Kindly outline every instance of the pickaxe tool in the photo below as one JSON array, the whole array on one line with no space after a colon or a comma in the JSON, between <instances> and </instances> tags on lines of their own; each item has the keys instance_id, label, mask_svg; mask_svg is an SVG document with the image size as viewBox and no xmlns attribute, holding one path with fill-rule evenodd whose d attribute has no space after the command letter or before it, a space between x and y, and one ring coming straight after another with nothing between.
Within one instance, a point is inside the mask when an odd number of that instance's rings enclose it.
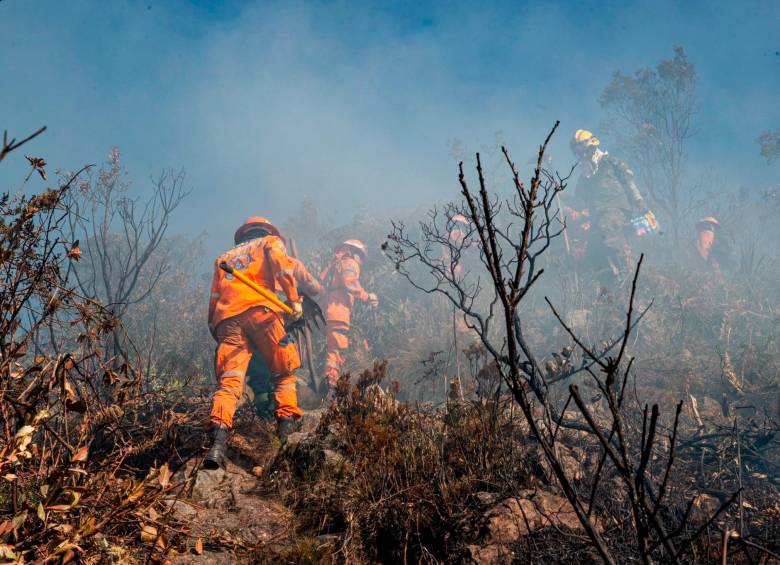
<instances>
[{"instance_id":1,"label":"pickaxe tool","mask_svg":"<svg viewBox=\"0 0 780 565\"><path fill-rule=\"evenodd\" d=\"M320 390L320 380L315 367L315 359L312 345L313 341L311 327L307 326L300 332L299 347L301 357L305 360L309 374L309 383L312 390L316 392ZM314 317L314 323L319 329L319 323L317 318L321 319L325 326L325 320L319 305L315 302L316 309L313 313ZM298 252L295 239L290 238L290 243L291 253L293 258L298 258ZM304 309L306 309L306 299L309 297L305 297Z\"/></svg>"},{"instance_id":2,"label":"pickaxe tool","mask_svg":"<svg viewBox=\"0 0 780 565\"><path fill-rule=\"evenodd\" d=\"M288 333L292 333L297 332L304 328L308 327L309 322L313 322L315 326L319 329L320 325L319 320L324 324L325 320L323 312L316 302L305 294L301 293L303 300L303 316L299 319L291 322L285 326ZM273 292L259 285L225 262L221 262L219 266L222 270L231 275L278 307L287 314L293 314L292 308L284 302Z\"/></svg>"}]
</instances>

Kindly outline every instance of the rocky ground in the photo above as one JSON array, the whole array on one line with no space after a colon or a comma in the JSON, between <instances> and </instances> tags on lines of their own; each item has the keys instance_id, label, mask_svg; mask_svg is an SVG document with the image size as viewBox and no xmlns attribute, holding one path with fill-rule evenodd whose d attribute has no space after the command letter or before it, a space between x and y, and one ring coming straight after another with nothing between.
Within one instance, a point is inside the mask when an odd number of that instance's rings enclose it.
<instances>
[{"instance_id":1,"label":"rocky ground","mask_svg":"<svg viewBox=\"0 0 780 565\"><path fill-rule=\"evenodd\" d=\"M291 511L278 501L264 494L261 484L268 465L276 456L281 446L274 438L271 423L253 420L242 422L230 439L229 461L225 470L209 471L199 470L199 460L192 460L179 472L177 478L186 482L187 486L178 501L173 503L173 513L176 519L187 526L189 540L187 552L169 559L171 564L223 564L255 561L252 556L259 548L280 549L290 544L295 537L295 522ZM295 437L304 438L316 427L320 412L315 410L307 413L303 421L302 431Z\"/></svg>"},{"instance_id":2,"label":"rocky ground","mask_svg":"<svg viewBox=\"0 0 780 565\"><path fill-rule=\"evenodd\" d=\"M346 464L340 454L328 448L315 433L322 411L317 410L306 413L301 431L293 435L284 447L273 438L271 423L254 421L238 426L230 441L230 461L225 470L207 471L197 469L199 460L192 460L176 476L188 485L178 500L173 503L173 513L178 522L186 526L188 537L187 551L168 559L171 564L207 564L269 562L311 562L300 554L301 540L297 534L295 514L269 492L266 486L269 470L280 453L291 460L296 474L311 472L322 465L332 467ZM474 497L474 506L481 509L482 518L462 532L474 541L465 548L460 562L475 564L512 563L517 559L516 548L523 538L547 529L583 533L576 516L564 498L540 488L524 490L509 498L489 492L478 492ZM306 541L310 555L326 556L324 562L339 562L338 558L327 557L337 551L338 536L323 535Z\"/></svg>"}]
</instances>

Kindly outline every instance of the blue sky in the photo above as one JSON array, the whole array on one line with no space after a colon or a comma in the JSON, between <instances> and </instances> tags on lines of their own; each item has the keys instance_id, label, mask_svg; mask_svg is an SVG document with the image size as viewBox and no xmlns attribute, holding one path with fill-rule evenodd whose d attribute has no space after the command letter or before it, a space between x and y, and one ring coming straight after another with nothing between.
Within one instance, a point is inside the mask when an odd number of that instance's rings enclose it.
<instances>
[{"instance_id":1,"label":"blue sky","mask_svg":"<svg viewBox=\"0 0 780 565\"><path fill-rule=\"evenodd\" d=\"M566 148L570 133L578 127L597 128L602 115L596 99L614 71L631 72L672 56L673 45L683 45L699 74L699 105L690 152L692 174L717 175L719 185L764 188L778 182L779 165L768 166L759 156L755 138L762 130L780 127L780 2L436 2L228 2L53 0L1 0L0 5L0 70L0 126L19 136L45 123L50 130L26 152L46 157L52 168L72 169L102 160L112 146L119 146L139 192L144 192L148 175L165 167L185 167L194 192L173 223L176 231L207 231L209 251L226 246L236 224L251 213L263 213L280 220L291 215L304 194L348 220L356 211L413 208L456 196L456 165L449 145L457 138L469 152L493 144L498 131L519 163L525 163L556 118L563 124L552 150L561 166L572 160ZM18 186L24 158L19 154L0 168L4 191Z\"/></svg>"}]
</instances>

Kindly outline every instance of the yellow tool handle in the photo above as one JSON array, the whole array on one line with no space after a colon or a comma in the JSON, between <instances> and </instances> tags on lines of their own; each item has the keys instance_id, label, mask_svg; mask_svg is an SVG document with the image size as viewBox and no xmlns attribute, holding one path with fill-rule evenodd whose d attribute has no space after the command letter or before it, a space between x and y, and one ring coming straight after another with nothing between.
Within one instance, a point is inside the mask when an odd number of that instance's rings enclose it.
<instances>
[{"instance_id":1,"label":"yellow tool handle","mask_svg":"<svg viewBox=\"0 0 780 565\"><path fill-rule=\"evenodd\" d=\"M293 314L293 309L281 300L272 292L260 286L240 272L236 270L225 262L221 262L219 266L222 270L231 275L283 310L287 314Z\"/></svg>"}]
</instances>

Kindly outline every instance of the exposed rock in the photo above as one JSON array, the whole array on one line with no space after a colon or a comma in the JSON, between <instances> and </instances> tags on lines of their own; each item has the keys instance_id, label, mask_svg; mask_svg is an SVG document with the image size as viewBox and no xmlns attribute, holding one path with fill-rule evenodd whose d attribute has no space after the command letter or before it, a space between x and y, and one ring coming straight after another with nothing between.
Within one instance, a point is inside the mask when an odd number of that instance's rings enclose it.
<instances>
[{"instance_id":1,"label":"exposed rock","mask_svg":"<svg viewBox=\"0 0 780 565\"><path fill-rule=\"evenodd\" d=\"M319 408L312 410L306 411L301 419L301 431L306 433L310 433L314 431L320 423L321 417L324 411L320 406Z\"/></svg>"},{"instance_id":2,"label":"exposed rock","mask_svg":"<svg viewBox=\"0 0 780 565\"><path fill-rule=\"evenodd\" d=\"M167 505L178 518L185 520L189 519L197 514L197 507L192 502L181 500L168 501Z\"/></svg>"},{"instance_id":3,"label":"exposed rock","mask_svg":"<svg viewBox=\"0 0 780 565\"><path fill-rule=\"evenodd\" d=\"M194 555L186 554L173 557L167 561L176 565L234 565L237 561L236 556L228 552L207 552L202 555Z\"/></svg>"},{"instance_id":4,"label":"exposed rock","mask_svg":"<svg viewBox=\"0 0 780 565\"><path fill-rule=\"evenodd\" d=\"M720 508L722 501L712 495L705 493L701 493L695 498L693 507L692 518L698 522L703 522L707 520Z\"/></svg>"},{"instance_id":5,"label":"exposed rock","mask_svg":"<svg viewBox=\"0 0 780 565\"><path fill-rule=\"evenodd\" d=\"M297 432L290 435L283 449L282 455L290 460L297 475L302 476L326 467L337 468L346 464L346 458L335 450L330 448L327 440L314 433Z\"/></svg>"},{"instance_id":6,"label":"exposed rock","mask_svg":"<svg viewBox=\"0 0 780 565\"><path fill-rule=\"evenodd\" d=\"M297 393L298 403L301 408L308 411L318 409L321 403L321 395L312 390L312 388L307 384L299 380L297 384Z\"/></svg>"},{"instance_id":7,"label":"exposed rock","mask_svg":"<svg viewBox=\"0 0 780 565\"><path fill-rule=\"evenodd\" d=\"M491 505L495 504L500 496L496 493L490 492L478 492L474 494L475 500L480 504L484 506Z\"/></svg>"},{"instance_id":8,"label":"exposed rock","mask_svg":"<svg viewBox=\"0 0 780 565\"><path fill-rule=\"evenodd\" d=\"M542 528L550 526L574 530L581 529L581 525L574 511L566 499L557 495L543 491L525 491L518 497L506 499L493 507L486 515L486 531L488 535L487 540L493 543L505 543L518 540L519 538Z\"/></svg>"},{"instance_id":9,"label":"exposed rock","mask_svg":"<svg viewBox=\"0 0 780 565\"><path fill-rule=\"evenodd\" d=\"M193 536L207 539L212 536L224 537L248 546L284 538L291 521L290 511L276 502L259 497L257 493L258 479L243 469L228 462L227 469L214 471L196 470L193 463L179 473L184 477L192 477L192 501L181 500L173 503L174 513L181 519L186 520ZM184 563L208 563L202 559L193 561L178 561ZM214 558L221 558L221 553ZM212 561L218 563L224 561Z\"/></svg>"},{"instance_id":10,"label":"exposed rock","mask_svg":"<svg viewBox=\"0 0 780 565\"><path fill-rule=\"evenodd\" d=\"M522 538L547 527L552 527L582 532L582 528L576 514L566 499L546 491L522 491L520 496L506 499L494 505L485 513L479 542L467 548L467 562L479 564L509 563L515 561L517 557L514 552L514 548ZM486 495L484 500L489 500L490 493L479 493Z\"/></svg>"},{"instance_id":11,"label":"exposed rock","mask_svg":"<svg viewBox=\"0 0 780 565\"><path fill-rule=\"evenodd\" d=\"M225 470L219 469L211 471L200 469L195 475L192 490L193 499L199 501L203 502L206 507L213 507L215 500L215 494L219 493L227 478L227 474Z\"/></svg>"},{"instance_id":12,"label":"exposed rock","mask_svg":"<svg viewBox=\"0 0 780 565\"><path fill-rule=\"evenodd\" d=\"M301 442L307 439L310 434L298 431L290 434L287 438L286 443L284 447L284 451L291 452L295 450Z\"/></svg>"}]
</instances>

